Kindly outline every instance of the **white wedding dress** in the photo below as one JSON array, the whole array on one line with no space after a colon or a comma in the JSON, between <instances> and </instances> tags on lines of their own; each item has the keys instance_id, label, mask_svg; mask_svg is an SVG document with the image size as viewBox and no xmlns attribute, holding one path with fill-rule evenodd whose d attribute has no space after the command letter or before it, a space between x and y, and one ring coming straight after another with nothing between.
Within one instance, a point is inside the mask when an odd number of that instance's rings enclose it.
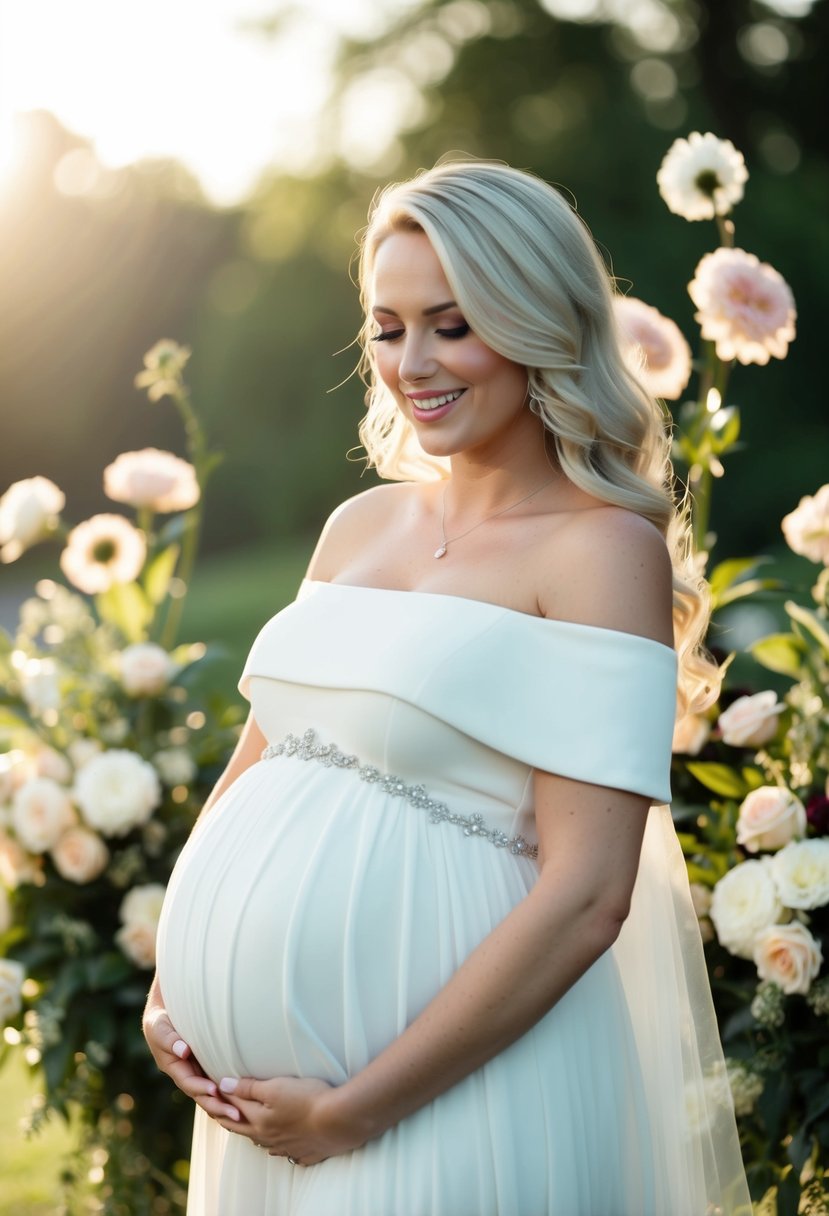
<instances>
[{"instance_id":1,"label":"white wedding dress","mask_svg":"<svg viewBox=\"0 0 829 1216\"><path fill-rule=\"evenodd\" d=\"M750 1212L699 937L682 858L666 805L677 670L674 651L658 642L619 631L534 617L488 603L452 596L306 581L298 599L264 625L250 652L239 685L270 745L265 756L241 775L202 820L181 854L167 891L158 938L158 977L171 1020L210 1076L316 1076L337 1085L359 1071L412 1021L477 945L529 891L534 882L533 768L653 797L631 913L618 940L531 1031L473 1074L364 1147L306 1169L272 1156L197 1111L187 1216L729 1216Z\"/></svg>"}]
</instances>

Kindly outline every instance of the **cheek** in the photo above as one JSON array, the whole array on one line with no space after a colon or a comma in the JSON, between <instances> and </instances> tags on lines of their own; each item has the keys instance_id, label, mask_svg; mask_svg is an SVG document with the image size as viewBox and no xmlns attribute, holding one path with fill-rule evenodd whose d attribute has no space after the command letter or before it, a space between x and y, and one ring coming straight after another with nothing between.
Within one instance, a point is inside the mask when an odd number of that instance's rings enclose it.
<instances>
[{"instance_id":1,"label":"cheek","mask_svg":"<svg viewBox=\"0 0 829 1216\"><path fill-rule=\"evenodd\" d=\"M378 343L374 352L374 363L377 377L393 391L397 391L399 386L399 377L398 373L399 363L399 356L391 343Z\"/></svg>"},{"instance_id":2,"label":"cheek","mask_svg":"<svg viewBox=\"0 0 829 1216\"><path fill-rule=\"evenodd\" d=\"M523 392L526 386L526 372L517 364L513 363L482 343L472 343L464 350L458 352L458 357L453 362L456 371L473 384L497 383L501 389L514 388L516 392Z\"/></svg>"}]
</instances>

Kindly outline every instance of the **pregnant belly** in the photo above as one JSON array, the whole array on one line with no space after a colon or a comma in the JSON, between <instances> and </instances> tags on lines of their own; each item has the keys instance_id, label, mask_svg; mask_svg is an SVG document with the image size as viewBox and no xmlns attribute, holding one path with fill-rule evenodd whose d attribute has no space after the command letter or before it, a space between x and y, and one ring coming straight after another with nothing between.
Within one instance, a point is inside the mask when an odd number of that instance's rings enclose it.
<instances>
[{"instance_id":1,"label":"pregnant belly","mask_svg":"<svg viewBox=\"0 0 829 1216\"><path fill-rule=\"evenodd\" d=\"M527 864L442 825L430 825L426 816L344 771L293 760L263 761L247 770L211 809L183 851L170 882L159 928L158 967L161 988L171 1019L209 1075L317 1076L338 1084L357 1071L405 1028L481 939L526 892Z\"/></svg>"}]
</instances>

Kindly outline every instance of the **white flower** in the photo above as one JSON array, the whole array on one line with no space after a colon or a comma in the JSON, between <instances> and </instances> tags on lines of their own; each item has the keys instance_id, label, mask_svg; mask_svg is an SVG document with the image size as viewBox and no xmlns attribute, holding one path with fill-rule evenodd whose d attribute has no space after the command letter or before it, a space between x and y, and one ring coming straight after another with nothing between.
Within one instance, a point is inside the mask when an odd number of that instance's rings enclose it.
<instances>
[{"instance_id":1,"label":"white flower","mask_svg":"<svg viewBox=\"0 0 829 1216\"><path fill-rule=\"evenodd\" d=\"M80 737L69 743L67 750L71 762L76 770L84 766L92 757L101 753L103 746L99 740L85 737Z\"/></svg>"},{"instance_id":2,"label":"white flower","mask_svg":"<svg viewBox=\"0 0 829 1216\"><path fill-rule=\"evenodd\" d=\"M694 882L690 884L691 899L698 921L701 939L705 942L713 940L715 935L713 925L710 919L710 911L712 900L712 892L710 888L702 884Z\"/></svg>"},{"instance_id":3,"label":"white flower","mask_svg":"<svg viewBox=\"0 0 829 1216\"><path fill-rule=\"evenodd\" d=\"M121 453L104 471L104 491L111 499L137 507L148 507L157 512L166 513L190 508L198 501L200 493L193 466L172 453L154 448L148 448L138 451Z\"/></svg>"},{"instance_id":4,"label":"white flower","mask_svg":"<svg viewBox=\"0 0 829 1216\"><path fill-rule=\"evenodd\" d=\"M829 483L819 489L815 495L802 497L797 508L783 518L781 525L786 541L795 553L805 556L811 560L829 566Z\"/></svg>"},{"instance_id":5,"label":"white flower","mask_svg":"<svg viewBox=\"0 0 829 1216\"><path fill-rule=\"evenodd\" d=\"M697 755L709 738L711 728L708 719L703 715L688 713L677 719L673 733L672 748L673 752L686 755Z\"/></svg>"},{"instance_id":6,"label":"white flower","mask_svg":"<svg viewBox=\"0 0 829 1216\"><path fill-rule=\"evenodd\" d=\"M730 1087L736 1116L741 1117L750 1114L763 1091L764 1083L762 1076L751 1070L743 1061L732 1059L726 1059L727 1076Z\"/></svg>"},{"instance_id":7,"label":"white flower","mask_svg":"<svg viewBox=\"0 0 829 1216\"><path fill-rule=\"evenodd\" d=\"M738 698L719 716L719 725L723 742L732 746L747 746L760 747L773 738L776 732L779 721L778 715L785 707L773 691L766 691Z\"/></svg>"},{"instance_id":8,"label":"white flower","mask_svg":"<svg viewBox=\"0 0 829 1216\"><path fill-rule=\"evenodd\" d=\"M133 752L125 749L112 749L90 759L76 774L74 796L88 825L108 837L123 836L135 827L145 824L161 800L161 787L153 767Z\"/></svg>"},{"instance_id":9,"label":"white flower","mask_svg":"<svg viewBox=\"0 0 829 1216\"><path fill-rule=\"evenodd\" d=\"M771 858L771 872L782 902L787 907L793 909L813 909L829 904L829 838L815 838L789 843Z\"/></svg>"},{"instance_id":10,"label":"white flower","mask_svg":"<svg viewBox=\"0 0 829 1216\"><path fill-rule=\"evenodd\" d=\"M174 393L180 386L181 374L191 354L190 348L181 345L170 339L161 339L144 356L145 370L137 375L134 382L137 387L147 387L149 400L158 402L164 395Z\"/></svg>"},{"instance_id":11,"label":"white flower","mask_svg":"<svg viewBox=\"0 0 829 1216\"><path fill-rule=\"evenodd\" d=\"M727 214L742 197L748 174L742 154L727 140L720 139L711 133L692 132L687 139L677 138L666 153L657 175L658 190L671 211L691 221L708 219Z\"/></svg>"},{"instance_id":12,"label":"white flower","mask_svg":"<svg viewBox=\"0 0 829 1216\"><path fill-rule=\"evenodd\" d=\"M71 780L72 774L72 767L67 758L62 753L51 747L42 747L34 756L34 768L37 775L48 777L60 783L65 784Z\"/></svg>"},{"instance_id":13,"label":"white flower","mask_svg":"<svg viewBox=\"0 0 829 1216\"><path fill-rule=\"evenodd\" d=\"M753 957L754 942L758 933L779 919L783 910L770 870L769 859L745 861L729 871L719 880L714 889L710 912L719 940L724 947L737 956L749 959Z\"/></svg>"},{"instance_id":14,"label":"white flower","mask_svg":"<svg viewBox=\"0 0 829 1216\"><path fill-rule=\"evenodd\" d=\"M791 290L781 275L769 264L760 262L756 256L741 249L720 247L700 260L688 290L697 311L694 316L700 325L703 338L715 342L717 357L726 362L736 358L742 364L767 364L770 357L784 358L795 335L796 310Z\"/></svg>"},{"instance_id":15,"label":"white flower","mask_svg":"<svg viewBox=\"0 0 829 1216\"><path fill-rule=\"evenodd\" d=\"M115 934L115 940L124 953L140 968L152 968L155 963L155 948L158 924L166 888L160 884L147 884L131 889L122 902L119 913L124 926Z\"/></svg>"},{"instance_id":16,"label":"white flower","mask_svg":"<svg viewBox=\"0 0 829 1216\"><path fill-rule=\"evenodd\" d=\"M114 584L134 581L142 568L146 555L146 542L143 534L122 516L111 514L98 514L76 526L70 533L65 547L60 556L61 568L68 579L83 592L93 594L105 591Z\"/></svg>"},{"instance_id":17,"label":"white flower","mask_svg":"<svg viewBox=\"0 0 829 1216\"><path fill-rule=\"evenodd\" d=\"M34 854L42 853L53 847L64 831L73 824L75 818L70 799L65 788L50 778L41 777L28 781L16 791L12 804L12 824L17 838L25 849Z\"/></svg>"},{"instance_id":18,"label":"white flower","mask_svg":"<svg viewBox=\"0 0 829 1216\"><path fill-rule=\"evenodd\" d=\"M56 526L59 515L65 504L65 495L53 482L41 475L12 484L0 498L0 558L6 562L14 561L30 546L35 543Z\"/></svg>"},{"instance_id":19,"label":"white flower","mask_svg":"<svg viewBox=\"0 0 829 1216\"><path fill-rule=\"evenodd\" d=\"M677 325L654 308L634 297L616 296L613 303L626 357L634 372L653 396L668 400L678 400L688 383L692 369L690 348Z\"/></svg>"},{"instance_id":20,"label":"white flower","mask_svg":"<svg viewBox=\"0 0 829 1216\"><path fill-rule=\"evenodd\" d=\"M11 926L12 922L12 916L11 903L6 889L4 885L0 884L0 936L6 933Z\"/></svg>"},{"instance_id":21,"label":"white flower","mask_svg":"<svg viewBox=\"0 0 829 1216\"><path fill-rule=\"evenodd\" d=\"M22 1010L22 988L25 977L24 967L17 961L6 958L0 958L0 1025L5 1025Z\"/></svg>"},{"instance_id":22,"label":"white flower","mask_svg":"<svg viewBox=\"0 0 829 1216\"><path fill-rule=\"evenodd\" d=\"M774 786L762 786L750 792L741 804L737 822L737 842L750 852L779 849L793 839L805 835L807 823L805 808L798 798L787 789Z\"/></svg>"},{"instance_id":23,"label":"white flower","mask_svg":"<svg viewBox=\"0 0 829 1216\"><path fill-rule=\"evenodd\" d=\"M155 643L146 642L133 644L127 647L120 653L119 662L121 682L126 692L133 696L148 696L158 694L166 688L177 668L167 651Z\"/></svg>"},{"instance_id":24,"label":"white flower","mask_svg":"<svg viewBox=\"0 0 829 1216\"><path fill-rule=\"evenodd\" d=\"M30 658L26 662L20 673L22 695L30 711L39 716L58 709L60 705L60 684L58 668L53 659L44 659Z\"/></svg>"},{"instance_id":25,"label":"white flower","mask_svg":"<svg viewBox=\"0 0 829 1216\"><path fill-rule=\"evenodd\" d=\"M81 884L90 882L101 874L109 861L109 851L101 838L94 832L84 827L76 826L68 829L60 838L51 851L51 857L58 872L67 880Z\"/></svg>"},{"instance_id":26,"label":"white flower","mask_svg":"<svg viewBox=\"0 0 829 1216\"><path fill-rule=\"evenodd\" d=\"M822 960L822 949L820 944L802 924L796 922L789 924L774 924L759 932L755 941L753 955L760 979L773 981L787 994L806 994L819 972Z\"/></svg>"},{"instance_id":27,"label":"white flower","mask_svg":"<svg viewBox=\"0 0 829 1216\"><path fill-rule=\"evenodd\" d=\"M197 774L197 766L189 752L184 748L169 748L158 752L152 757L152 761L163 781L170 786L189 784Z\"/></svg>"},{"instance_id":28,"label":"white flower","mask_svg":"<svg viewBox=\"0 0 829 1216\"><path fill-rule=\"evenodd\" d=\"M40 857L34 857L25 851L18 842L4 831L0 831L0 882L13 889L22 884L35 881L40 872L41 864Z\"/></svg>"}]
</instances>

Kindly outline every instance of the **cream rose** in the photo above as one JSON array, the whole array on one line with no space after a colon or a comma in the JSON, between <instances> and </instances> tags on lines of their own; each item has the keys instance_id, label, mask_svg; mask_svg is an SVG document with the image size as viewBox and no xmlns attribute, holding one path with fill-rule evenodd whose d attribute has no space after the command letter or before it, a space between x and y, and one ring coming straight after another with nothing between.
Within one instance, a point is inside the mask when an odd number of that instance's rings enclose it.
<instances>
[{"instance_id":1,"label":"cream rose","mask_svg":"<svg viewBox=\"0 0 829 1216\"><path fill-rule=\"evenodd\" d=\"M69 745L67 749L71 762L76 770L84 766L92 757L101 753L103 749L102 743L98 739L82 738L74 739Z\"/></svg>"},{"instance_id":2,"label":"cream rose","mask_svg":"<svg viewBox=\"0 0 829 1216\"><path fill-rule=\"evenodd\" d=\"M773 691L766 691L749 696L744 696L737 699L720 715L718 723L724 743L733 746L750 746L759 747L771 740L776 732L779 722L779 712L785 708Z\"/></svg>"},{"instance_id":3,"label":"cream rose","mask_svg":"<svg viewBox=\"0 0 829 1216\"><path fill-rule=\"evenodd\" d=\"M37 777L27 782L16 791L12 804L12 825L17 838L25 849L38 855L52 848L64 831L73 824L75 818L70 799L65 789L51 778Z\"/></svg>"},{"instance_id":4,"label":"cream rose","mask_svg":"<svg viewBox=\"0 0 829 1216\"><path fill-rule=\"evenodd\" d=\"M818 838L789 843L771 858L771 873L783 904L791 909L813 909L829 904L829 838Z\"/></svg>"},{"instance_id":5,"label":"cream rose","mask_svg":"<svg viewBox=\"0 0 829 1216\"><path fill-rule=\"evenodd\" d=\"M59 515L65 504L65 495L53 482L41 475L12 484L0 498L0 558L6 562L14 561L30 546L38 541L57 524Z\"/></svg>"},{"instance_id":6,"label":"cream rose","mask_svg":"<svg viewBox=\"0 0 829 1216\"><path fill-rule=\"evenodd\" d=\"M35 754L33 763L37 775L50 778L62 784L68 783L72 777L72 766L62 753L51 747L44 747Z\"/></svg>"},{"instance_id":7,"label":"cream rose","mask_svg":"<svg viewBox=\"0 0 829 1216\"><path fill-rule=\"evenodd\" d=\"M109 860L109 851L100 836L87 828L76 826L67 830L61 837L51 851L51 856L57 870L65 879L80 884L91 882L103 872Z\"/></svg>"},{"instance_id":8,"label":"cream rose","mask_svg":"<svg viewBox=\"0 0 829 1216\"><path fill-rule=\"evenodd\" d=\"M152 968L155 963L157 929L166 888L160 884L147 884L135 887L127 894L122 902L119 912L123 925L115 935L115 940L124 953L137 966L144 969Z\"/></svg>"},{"instance_id":9,"label":"cream rose","mask_svg":"<svg viewBox=\"0 0 829 1216\"><path fill-rule=\"evenodd\" d=\"M749 852L778 849L792 840L805 834L807 823L805 808L792 792L776 786L762 786L750 792L741 805L737 822L737 841Z\"/></svg>"},{"instance_id":10,"label":"cream rose","mask_svg":"<svg viewBox=\"0 0 829 1216\"><path fill-rule=\"evenodd\" d=\"M177 667L165 649L154 643L136 643L126 648L121 652L119 661L121 682L126 692L132 696L149 696L158 694L166 688Z\"/></svg>"},{"instance_id":11,"label":"cream rose","mask_svg":"<svg viewBox=\"0 0 829 1216\"><path fill-rule=\"evenodd\" d=\"M753 957L754 944L757 934L779 919L783 910L770 869L770 859L750 860L738 865L724 875L715 886L709 913L721 944L733 954L748 959Z\"/></svg>"},{"instance_id":12,"label":"cream rose","mask_svg":"<svg viewBox=\"0 0 829 1216\"><path fill-rule=\"evenodd\" d=\"M169 452L153 448L122 453L104 471L104 491L111 499L138 507L148 507L157 512L165 513L188 509L198 501L200 494L194 466Z\"/></svg>"},{"instance_id":13,"label":"cream rose","mask_svg":"<svg viewBox=\"0 0 829 1216\"><path fill-rule=\"evenodd\" d=\"M711 728L707 719L701 715L690 713L684 715L676 721L673 734L672 751L685 755L697 755L708 740Z\"/></svg>"},{"instance_id":14,"label":"cream rose","mask_svg":"<svg viewBox=\"0 0 829 1216\"><path fill-rule=\"evenodd\" d=\"M170 786L189 784L197 774L197 766L189 752L184 748L170 748L159 751L152 757L152 761L163 782Z\"/></svg>"},{"instance_id":15,"label":"cream rose","mask_svg":"<svg viewBox=\"0 0 829 1216\"><path fill-rule=\"evenodd\" d=\"M76 773L74 795L88 826L108 837L123 836L135 827L147 822L161 798L161 787L153 767L133 752L125 749L112 749L92 758Z\"/></svg>"},{"instance_id":16,"label":"cream rose","mask_svg":"<svg viewBox=\"0 0 829 1216\"><path fill-rule=\"evenodd\" d=\"M753 956L760 978L776 983L786 994L806 994L819 972L822 960L822 948L807 928L797 921L786 925L774 924L759 932L755 940Z\"/></svg>"},{"instance_id":17,"label":"cream rose","mask_svg":"<svg viewBox=\"0 0 829 1216\"><path fill-rule=\"evenodd\" d=\"M41 870L41 862L39 857L33 857L23 849L19 843L5 832L0 831L0 880L8 887L13 889L24 883L33 882Z\"/></svg>"},{"instance_id":18,"label":"cream rose","mask_svg":"<svg viewBox=\"0 0 829 1216\"><path fill-rule=\"evenodd\" d=\"M829 484L825 484L812 496L801 497L798 507L784 517L781 524L786 541L795 553L805 556L815 562L821 562L829 567Z\"/></svg>"},{"instance_id":19,"label":"cream rose","mask_svg":"<svg viewBox=\"0 0 829 1216\"><path fill-rule=\"evenodd\" d=\"M22 988L25 977L25 972L23 966L15 960L0 957L0 1025L6 1024L22 1010Z\"/></svg>"}]
</instances>

